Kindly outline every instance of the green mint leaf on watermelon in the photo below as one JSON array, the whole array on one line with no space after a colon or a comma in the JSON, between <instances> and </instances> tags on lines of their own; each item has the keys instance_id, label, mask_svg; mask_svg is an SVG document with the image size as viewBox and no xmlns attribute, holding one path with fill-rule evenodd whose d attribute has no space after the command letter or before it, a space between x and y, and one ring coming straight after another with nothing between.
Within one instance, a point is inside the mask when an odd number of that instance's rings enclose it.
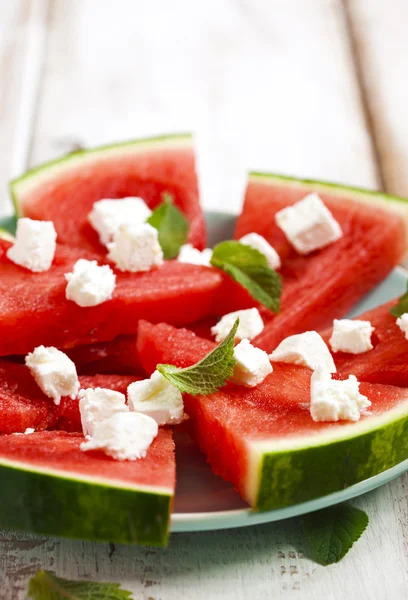
<instances>
[{"instance_id":1,"label":"green mint leaf on watermelon","mask_svg":"<svg viewBox=\"0 0 408 600\"><path fill-rule=\"evenodd\" d=\"M234 356L234 339L239 323L238 317L231 330L226 338L212 351L200 361L194 365L186 368L178 368L171 365L161 364L157 365L157 369L165 378L182 392L194 395L207 395L216 391L225 385L228 379L232 376L234 367L236 363Z\"/></svg>"},{"instance_id":2,"label":"green mint leaf on watermelon","mask_svg":"<svg viewBox=\"0 0 408 600\"><path fill-rule=\"evenodd\" d=\"M398 317L402 316L403 314L408 312L408 281L407 284L407 291L399 298L398 302L395 306L390 309L390 312L393 316Z\"/></svg>"},{"instance_id":3,"label":"green mint leaf on watermelon","mask_svg":"<svg viewBox=\"0 0 408 600\"><path fill-rule=\"evenodd\" d=\"M306 536L310 550L312 559L325 566L338 562L346 555L353 545L360 537L366 528L369 521L368 517L366 513L348 504L343 503L323 510L304 515L300 520L301 526Z\"/></svg>"},{"instance_id":4,"label":"green mint leaf on watermelon","mask_svg":"<svg viewBox=\"0 0 408 600\"><path fill-rule=\"evenodd\" d=\"M177 257L181 246L186 243L188 234L188 222L186 218L174 204L172 196L167 193L163 193L163 203L158 206L147 220L148 223L158 230L158 237L163 253L165 259L171 259Z\"/></svg>"},{"instance_id":5,"label":"green mint leaf on watermelon","mask_svg":"<svg viewBox=\"0 0 408 600\"><path fill-rule=\"evenodd\" d=\"M121 589L120 584L110 583L102 583L86 581L71 581L56 577L56 575L47 571L41 570L29 581L28 592L28 597L34 600L128 600L133 598L132 593L128 591Z\"/></svg>"},{"instance_id":6,"label":"green mint leaf on watermelon","mask_svg":"<svg viewBox=\"0 0 408 600\"><path fill-rule=\"evenodd\" d=\"M246 288L253 298L266 307L276 313L280 311L280 300L282 285L280 276L272 269L268 266L266 257L259 251L236 241L225 241L215 246L211 261L212 265L224 271L233 279Z\"/></svg>"}]
</instances>

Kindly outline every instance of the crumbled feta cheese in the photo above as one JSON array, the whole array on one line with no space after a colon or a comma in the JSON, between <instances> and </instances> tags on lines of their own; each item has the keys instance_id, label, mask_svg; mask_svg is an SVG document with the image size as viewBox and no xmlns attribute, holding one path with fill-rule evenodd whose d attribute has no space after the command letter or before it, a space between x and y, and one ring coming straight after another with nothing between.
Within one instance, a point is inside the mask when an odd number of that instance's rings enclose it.
<instances>
[{"instance_id":1,"label":"crumbled feta cheese","mask_svg":"<svg viewBox=\"0 0 408 600\"><path fill-rule=\"evenodd\" d=\"M81 307L89 307L98 305L112 298L116 282L116 276L109 265L99 266L96 261L91 261L84 259L79 259L75 264L71 273L64 274L68 282L66 289L66 298L74 302Z\"/></svg>"},{"instance_id":2,"label":"crumbled feta cheese","mask_svg":"<svg viewBox=\"0 0 408 600\"><path fill-rule=\"evenodd\" d=\"M46 396L53 398L55 404L59 406L61 397L68 396L72 399L76 399L79 388L79 382L75 365L71 359L65 354L59 350L53 347L38 346L33 352L28 354L25 359L25 364L30 370L36 382Z\"/></svg>"},{"instance_id":3,"label":"crumbled feta cheese","mask_svg":"<svg viewBox=\"0 0 408 600\"><path fill-rule=\"evenodd\" d=\"M186 244L181 246L178 257L179 262L205 266L211 266L212 250L213 249L207 248L201 251L193 247L192 244Z\"/></svg>"},{"instance_id":4,"label":"crumbled feta cheese","mask_svg":"<svg viewBox=\"0 0 408 600\"><path fill-rule=\"evenodd\" d=\"M238 339L246 339L251 340L264 330L264 324L261 316L257 308L250 308L252 309L240 310L226 314L220 319L216 325L211 328L211 332L217 342L221 342L226 338L233 326L237 318L239 317L239 324L235 338Z\"/></svg>"},{"instance_id":5,"label":"crumbled feta cheese","mask_svg":"<svg viewBox=\"0 0 408 600\"><path fill-rule=\"evenodd\" d=\"M313 193L307 196L293 205L283 209L277 213L275 217L277 225L282 229L288 240L300 254L308 254L316 250L324 247L332 243L342 237L342 231L339 224L317 194Z\"/></svg>"},{"instance_id":6,"label":"crumbled feta cheese","mask_svg":"<svg viewBox=\"0 0 408 600\"><path fill-rule=\"evenodd\" d=\"M158 434L158 426L155 420L148 416L141 413L133 412L117 412L108 418L95 424L92 437L81 444L80 449L85 452L95 450L100 450L115 459L121 461L127 460L132 461L146 457L148 449L155 438Z\"/></svg>"},{"instance_id":7,"label":"crumbled feta cheese","mask_svg":"<svg viewBox=\"0 0 408 600\"><path fill-rule=\"evenodd\" d=\"M124 394L113 390L102 388L88 388L79 390L79 407L83 432L85 436L92 436L95 426L100 422L110 417L118 412L125 412L129 410L126 404L126 398Z\"/></svg>"},{"instance_id":8,"label":"crumbled feta cheese","mask_svg":"<svg viewBox=\"0 0 408 600\"><path fill-rule=\"evenodd\" d=\"M88 219L93 227L98 233L101 244L106 245L111 242L114 236L122 225L133 225L143 223L151 216L152 212L141 197L127 197L120 199L103 199L94 203Z\"/></svg>"},{"instance_id":9,"label":"crumbled feta cheese","mask_svg":"<svg viewBox=\"0 0 408 600\"><path fill-rule=\"evenodd\" d=\"M153 267L163 265L163 253L158 238L158 230L146 223L144 224L120 226L119 231L114 234L114 241L108 244L109 253L107 257L116 264L117 268L123 271L137 272L148 271Z\"/></svg>"},{"instance_id":10,"label":"crumbled feta cheese","mask_svg":"<svg viewBox=\"0 0 408 600\"><path fill-rule=\"evenodd\" d=\"M130 384L127 391L129 408L134 411L143 413L154 419L158 425L173 424L180 424L184 419L184 408L182 395L180 391L168 381L156 370L150 378Z\"/></svg>"},{"instance_id":11,"label":"crumbled feta cheese","mask_svg":"<svg viewBox=\"0 0 408 600\"><path fill-rule=\"evenodd\" d=\"M57 235L53 223L49 221L38 221L27 218L22 218L17 220L17 227L14 245L8 249L7 256L11 261L33 272L41 272L49 270L53 261L56 248L56 241Z\"/></svg>"},{"instance_id":12,"label":"crumbled feta cheese","mask_svg":"<svg viewBox=\"0 0 408 600\"><path fill-rule=\"evenodd\" d=\"M301 334L298 334L285 338L269 356L270 360L275 362L292 363L298 365L305 366L315 371L319 366L331 373L336 372L336 367L332 356L327 346L320 335L315 331L308 331Z\"/></svg>"},{"instance_id":13,"label":"crumbled feta cheese","mask_svg":"<svg viewBox=\"0 0 408 600\"><path fill-rule=\"evenodd\" d=\"M311 400L310 409L311 415L314 421L334 421L343 420L358 421L360 418L360 412L370 406L371 402L363 395L359 391L359 383L354 375L350 375L347 380L332 380L330 373L322 368L318 368L313 374L311 378Z\"/></svg>"},{"instance_id":14,"label":"crumbled feta cheese","mask_svg":"<svg viewBox=\"0 0 408 600\"><path fill-rule=\"evenodd\" d=\"M333 352L342 352L354 354L360 354L372 350L373 346L371 342L371 336L375 328L371 324L369 321L345 319L335 320L333 322L333 329L331 337L329 341Z\"/></svg>"},{"instance_id":15,"label":"crumbled feta cheese","mask_svg":"<svg viewBox=\"0 0 408 600\"><path fill-rule=\"evenodd\" d=\"M244 339L234 347L234 357L236 361L233 374L231 381L239 385L243 385L249 387L254 387L260 384L273 370L266 352L253 346L248 339Z\"/></svg>"},{"instance_id":16,"label":"crumbled feta cheese","mask_svg":"<svg viewBox=\"0 0 408 600\"><path fill-rule=\"evenodd\" d=\"M402 316L397 319L396 323L401 330L405 335L405 338L408 339L408 313L404 313Z\"/></svg>"},{"instance_id":17,"label":"crumbled feta cheese","mask_svg":"<svg viewBox=\"0 0 408 600\"><path fill-rule=\"evenodd\" d=\"M35 431L35 429L33 428L26 428L26 430L24 432L25 435L29 435L34 433Z\"/></svg>"},{"instance_id":18,"label":"crumbled feta cheese","mask_svg":"<svg viewBox=\"0 0 408 600\"><path fill-rule=\"evenodd\" d=\"M276 251L267 241L264 237L256 233L249 233L241 238L239 241L240 243L251 247L257 250L265 256L267 260L268 264L271 269L278 270L281 266L281 261L279 255Z\"/></svg>"}]
</instances>

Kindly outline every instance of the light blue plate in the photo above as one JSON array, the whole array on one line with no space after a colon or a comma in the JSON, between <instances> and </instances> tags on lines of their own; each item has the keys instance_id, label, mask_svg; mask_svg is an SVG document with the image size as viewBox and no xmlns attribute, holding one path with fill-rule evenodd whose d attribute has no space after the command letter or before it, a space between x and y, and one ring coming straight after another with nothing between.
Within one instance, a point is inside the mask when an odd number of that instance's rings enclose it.
<instances>
[{"instance_id":1,"label":"light blue plate","mask_svg":"<svg viewBox=\"0 0 408 600\"><path fill-rule=\"evenodd\" d=\"M174 510L171 525L172 532L187 532L241 527L286 519L324 508L359 496L387 483L408 470L408 460L378 475L338 492L310 501L285 508L261 513L253 512L234 490L231 484L214 475L203 456L186 434L176 432L177 460L177 487ZM379 305L405 292L408 272L398 267L372 292L365 297L349 315L354 316ZM232 239L236 216L213 212L206 215L209 233L209 244L212 245L224 239ZM14 219L2 219L0 226L12 232L14 228Z\"/></svg>"}]
</instances>

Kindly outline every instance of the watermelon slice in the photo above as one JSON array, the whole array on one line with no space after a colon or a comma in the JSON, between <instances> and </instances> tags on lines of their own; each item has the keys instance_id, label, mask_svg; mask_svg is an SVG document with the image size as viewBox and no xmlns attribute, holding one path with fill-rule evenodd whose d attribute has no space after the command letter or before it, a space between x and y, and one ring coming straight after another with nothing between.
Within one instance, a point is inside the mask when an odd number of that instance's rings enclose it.
<instances>
[{"instance_id":1,"label":"watermelon slice","mask_svg":"<svg viewBox=\"0 0 408 600\"><path fill-rule=\"evenodd\" d=\"M345 315L359 299L385 277L400 260L405 252L408 214L408 203L402 199L372 192L312 181L306 181L265 174L250 174L243 211L238 220L235 235L238 239L249 232L256 232L266 238L278 252L282 260L283 291L281 313L276 316L268 311L263 311L265 319L269 321L264 330L252 343L271 352L284 337L307 330L320 329L330 326L333 319ZM317 192L341 225L344 235L340 240L321 250L306 256L297 254L275 222L275 213L301 199L310 192Z\"/></svg>"},{"instance_id":2,"label":"watermelon slice","mask_svg":"<svg viewBox=\"0 0 408 600\"><path fill-rule=\"evenodd\" d=\"M75 364L77 368L77 372L81 374L93 374L97 373L118 374L142 374L142 369L136 346L136 335L122 335L110 341L78 346L66 351L68 355Z\"/></svg>"},{"instance_id":3,"label":"watermelon slice","mask_svg":"<svg viewBox=\"0 0 408 600\"><path fill-rule=\"evenodd\" d=\"M173 197L175 203L189 220L189 242L201 249L206 245L205 223L199 200L193 141L191 135L175 135L134 141L76 152L33 169L11 183L11 191L17 215L43 220L52 220L57 230L59 242L105 254L106 250L99 242L98 236L87 220L94 203L103 198L120 198L139 195L153 210L162 200L162 192L169 192Z\"/></svg>"},{"instance_id":4,"label":"watermelon slice","mask_svg":"<svg viewBox=\"0 0 408 600\"><path fill-rule=\"evenodd\" d=\"M46 429L57 427L71 431L82 431L81 426L78 405L78 401L66 398L62 399L60 406L56 406L51 399L45 396L37 385L28 369L23 365L13 363L0 359L0 434L8 434L16 432L24 432L26 428L33 428L37 430ZM80 377L81 387L105 387L125 393L129 384L138 379L133 376L104 375Z\"/></svg>"},{"instance_id":5,"label":"watermelon slice","mask_svg":"<svg viewBox=\"0 0 408 600\"><path fill-rule=\"evenodd\" d=\"M311 370L293 365L275 364L273 373L259 386L249 389L230 384L216 393L203 397L185 396L185 405L194 427L196 439L215 472L233 483L244 499L257 510L275 509L310 500L344 488L386 470L408 457L408 448L405 442L408 429L408 389L362 382L359 390L373 402L369 412L357 422L313 422L309 410ZM179 366L188 366L204 356L210 347L211 341L199 339L193 334L161 324L156 326L142 323L139 331L138 344L141 358L146 370L151 371L154 364L166 362Z\"/></svg>"},{"instance_id":6,"label":"watermelon slice","mask_svg":"<svg viewBox=\"0 0 408 600\"><path fill-rule=\"evenodd\" d=\"M372 336L373 350L357 355L339 352L333 354L339 377L344 378L353 373L360 381L408 387L408 341L396 323L396 317L390 314L390 309L398 303L396 299L369 311L356 318L370 321L375 330ZM327 344L331 336L331 329L321 333Z\"/></svg>"},{"instance_id":7,"label":"watermelon slice","mask_svg":"<svg viewBox=\"0 0 408 600\"><path fill-rule=\"evenodd\" d=\"M0 436L0 477L2 488L0 526L35 533L89 540L144 544L161 546L167 543L169 519L175 484L175 471L174 448L171 431L161 427L159 434L148 450L146 458L131 462L118 462L101 453L83 453L78 446L84 440L83 435L56 431L45 431L27 435L12 435Z\"/></svg>"},{"instance_id":8,"label":"watermelon slice","mask_svg":"<svg viewBox=\"0 0 408 600\"><path fill-rule=\"evenodd\" d=\"M224 279L223 274L214 269L167 260L162 267L145 273L117 273L117 281L113 299L94 307L82 308L65 298L66 281L63 274L69 271L79 257L96 258L77 249L59 245L51 270L41 273L32 273L12 263L5 255L10 243L0 239L0 355L25 354L40 344L62 348L114 339L117 335L136 333L138 320L144 318L155 322L163 320L178 325L194 322L205 317L210 313L219 289Z\"/></svg>"}]
</instances>

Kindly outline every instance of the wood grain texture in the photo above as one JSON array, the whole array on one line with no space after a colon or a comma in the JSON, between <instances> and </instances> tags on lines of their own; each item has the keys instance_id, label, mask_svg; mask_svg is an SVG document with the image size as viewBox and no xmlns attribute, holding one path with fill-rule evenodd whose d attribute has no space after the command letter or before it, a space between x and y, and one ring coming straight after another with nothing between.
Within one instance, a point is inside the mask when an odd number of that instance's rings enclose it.
<instances>
[{"instance_id":1,"label":"wood grain texture","mask_svg":"<svg viewBox=\"0 0 408 600\"><path fill-rule=\"evenodd\" d=\"M2 186L15 169L51 158L77 147L175 130L193 130L197 136L205 208L238 211L247 168L254 168L324 178L371 187L378 187L373 148L365 119L347 25L340 0L269 0L209 0L205 3L128 0L53 0L48 16L48 2L0 0L0 66L1 104L0 181ZM324 569L304 557L302 539L295 520L237 530L173 535L169 548L159 550L40 538L9 532L0 533L0 600L24 600L27 581L40 567L53 570L63 577L118 581L134 592L135 599L153 600L206 599L364 599L407 598L408 508L407 502L408 478L404 477L355 501L355 505L367 511L372 522L354 550L339 564ZM353 25L368 19L383 47L377 49L365 30L364 63L377 98L390 94L374 76L376 61L388 41L381 27L381 0L353 0ZM388 126L387 132L403 149L406 141L398 129L403 126L387 112L386 124L380 118L380 111L373 110L375 128ZM380 67L389 78L403 58L394 59L391 48ZM380 153L385 164L396 147L384 146ZM24 64L34 65L34 77L26 69L24 98L19 97L24 86ZM401 159L396 186L402 191L403 171ZM11 160L10 147L20 143ZM39 96L35 77L42 77ZM394 75L394 95L400 89ZM397 0L401 12L405 4Z\"/></svg>"}]
</instances>

